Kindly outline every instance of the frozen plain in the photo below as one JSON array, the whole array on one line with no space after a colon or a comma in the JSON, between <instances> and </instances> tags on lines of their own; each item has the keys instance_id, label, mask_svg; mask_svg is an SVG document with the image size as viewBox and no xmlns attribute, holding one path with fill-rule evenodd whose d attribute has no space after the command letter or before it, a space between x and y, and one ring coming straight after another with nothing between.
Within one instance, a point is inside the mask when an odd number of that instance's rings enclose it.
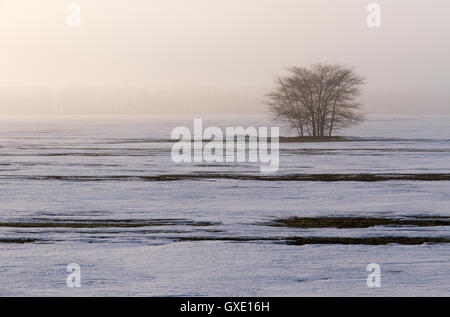
<instances>
[{"instance_id":1,"label":"frozen plain","mask_svg":"<svg viewBox=\"0 0 450 317\"><path fill-rule=\"evenodd\" d=\"M227 296L398 295L403 296L419 295L450 296L450 244L396 245L289 245L283 242L283 237L369 237L390 236L450 237L450 227L378 227L349 229L323 228L285 228L264 225L278 218L294 217L365 216L371 217L450 216L450 181L325 182L232 180L211 178L170 181L155 181L108 179L109 176L140 176L211 173L254 175L259 173L259 164L174 164L170 157L170 131L177 126L192 126L192 117L178 118L150 116L122 117L0 117L0 224L0 240L30 240L30 243L0 243L0 295L9 296L25 295L60 296L106 295L155 296ZM345 135L363 138L359 141L341 142L281 143L279 175L301 174L402 173L450 173L450 116L370 116L366 124L344 131ZM205 126L273 126L266 117L204 117ZM82 287L74 290L66 286L66 266L70 263L79 263L82 271ZM382 269L382 287L375 289L367 288L368 263L379 263ZM87 227L60 226L60 223L100 222L110 224L135 222L147 224L138 227L120 226ZM91 181L77 180L77 176L93 176Z\"/></svg>"}]
</instances>

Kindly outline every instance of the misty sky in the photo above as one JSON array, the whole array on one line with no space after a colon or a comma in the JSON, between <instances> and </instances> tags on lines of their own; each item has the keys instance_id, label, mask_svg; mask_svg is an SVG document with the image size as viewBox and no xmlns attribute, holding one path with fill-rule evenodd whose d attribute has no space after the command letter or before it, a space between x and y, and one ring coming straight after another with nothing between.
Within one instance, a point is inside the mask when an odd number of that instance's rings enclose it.
<instances>
[{"instance_id":1,"label":"misty sky","mask_svg":"<svg viewBox=\"0 0 450 317\"><path fill-rule=\"evenodd\" d=\"M61 87L73 85L98 85L116 87L131 86L159 89L198 87L218 87L240 91L265 91L273 82L273 75L278 74L286 67L321 61L336 62L352 65L369 80L365 91L372 93L389 91L412 92L448 96L450 77L450 2L446 0L379 0L382 10L382 24L380 29L369 29L366 24L366 5L372 1L351 0L103 0L0 0L0 86L40 86ZM71 29L66 26L66 7L71 2L79 3L82 9L81 28Z\"/></svg>"}]
</instances>

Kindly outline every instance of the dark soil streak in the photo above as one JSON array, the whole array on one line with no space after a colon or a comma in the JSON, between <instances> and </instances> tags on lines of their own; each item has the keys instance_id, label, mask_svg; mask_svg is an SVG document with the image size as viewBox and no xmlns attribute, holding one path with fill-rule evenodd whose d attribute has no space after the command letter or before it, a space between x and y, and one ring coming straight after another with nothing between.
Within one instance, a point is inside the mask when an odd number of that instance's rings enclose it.
<instances>
[{"instance_id":1,"label":"dark soil streak","mask_svg":"<svg viewBox=\"0 0 450 317\"><path fill-rule=\"evenodd\" d=\"M0 227L15 228L134 228L156 226L196 226L201 227L218 225L216 223L208 222L199 222L183 220L152 220L148 221L126 220L51 220L42 219L32 222L14 222L0 223Z\"/></svg>"},{"instance_id":2,"label":"dark soil streak","mask_svg":"<svg viewBox=\"0 0 450 317\"><path fill-rule=\"evenodd\" d=\"M421 245L427 243L450 243L450 238L430 237L383 237L361 238L335 237L316 237L308 238L297 237L293 238L287 239L287 244L292 245L310 245L314 244L327 245L327 244L334 245L386 245L390 244L411 245Z\"/></svg>"},{"instance_id":3,"label":"dark soil streak","mask_svg":"<svg viewBox=\"0 0 450 317\"><path fill-rule=\"evenodd\" d=\"M184 174L162 175L149 176L141 175L127 175L105 176L68 176L53 175L41 176L37 175L33 176L21 175L6 175L0 176L0 179L10 179L33 180L39 181L48 180L62 181L81 182L118 181L169 181L192 180L226 179L231 180L264 181L292 181L323 182L342 182L346 181L361 182L401 181L450 181L450 174L379 174L370 174L366 173L360 174L295 174L268 176L262 175L205 173L198 174Z\"/></svg>"},{"instance_id":4,"label":"dark soil streak","mask_svg":"<svg viewBox=\"0 0 450 317\"><path fill-rule=\"evenodd\" d=\"M412 217L403 219L389 218L356 217L298 217L283 219L278 219L268 225L272 226L298 228L337 228L341 229L358 228L367 228L377 226L388 226L392 227L403 226L428 227L443 226L450 226L450 219L442 218L437 219L435 218L425 218L424 216L420 218Z\"/></svg>"}]
</instances>

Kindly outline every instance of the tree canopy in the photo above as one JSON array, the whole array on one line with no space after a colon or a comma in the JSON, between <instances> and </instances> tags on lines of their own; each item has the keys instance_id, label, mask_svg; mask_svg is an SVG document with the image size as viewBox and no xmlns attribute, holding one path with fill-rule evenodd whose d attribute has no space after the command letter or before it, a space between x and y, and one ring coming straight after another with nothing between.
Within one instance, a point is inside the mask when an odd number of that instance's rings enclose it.
<instances>
[{"instance_id":1,"label":"tree canopy","mask_svg":"<svg viewBox=\"0 0 450 317\"><path fill-rule=\"evenodd\" d=\"M332 136L337 129L361 122L364 118L360 111L362 104L358 101L365 79L346 66L338 64L317 63L307 67L289 67L287 76L276 78L276 85L271 92L267 95L271 113L276 120L284 122L301 136Z\"/></svg>"}]
</instances>

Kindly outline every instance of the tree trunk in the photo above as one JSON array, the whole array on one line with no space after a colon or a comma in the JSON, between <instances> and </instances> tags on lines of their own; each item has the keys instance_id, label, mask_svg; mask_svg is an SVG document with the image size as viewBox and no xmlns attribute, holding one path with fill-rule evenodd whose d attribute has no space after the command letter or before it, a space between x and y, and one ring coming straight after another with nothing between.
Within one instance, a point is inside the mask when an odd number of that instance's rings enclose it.
<instances>
[{"instance_id":1,"label":"tree trunk","mask_svg":"<svg viewBox=\"0 0 450 317\"><path fill-rule=\"evenodd\" d=\"M331 137L332 135L333 128L335 117L335 111L336 105L333 106L332 116L330 124L329 136Z\"/></svg>"}]
</instances>

